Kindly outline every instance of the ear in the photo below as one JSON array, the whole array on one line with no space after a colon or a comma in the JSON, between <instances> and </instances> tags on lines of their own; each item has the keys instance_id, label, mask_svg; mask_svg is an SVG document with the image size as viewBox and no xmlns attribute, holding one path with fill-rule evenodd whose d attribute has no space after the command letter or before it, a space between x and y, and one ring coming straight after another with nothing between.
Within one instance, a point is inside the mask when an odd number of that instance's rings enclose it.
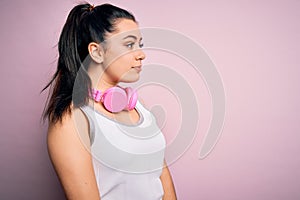
<instances>
[{"instance_id":1,"label":"ear","mask_svg":"<svg viewBox=\"0 0 300 200\"><path fill-rule=\"evenodd\" d=\"M102 46L94 42L90 42L92 43L89 43L88 48L89 54L91 58L94 62L99 63L99 64L103 62L104 58L103 55L104 57L104 52Z\"/></svg>"}]
</instances>

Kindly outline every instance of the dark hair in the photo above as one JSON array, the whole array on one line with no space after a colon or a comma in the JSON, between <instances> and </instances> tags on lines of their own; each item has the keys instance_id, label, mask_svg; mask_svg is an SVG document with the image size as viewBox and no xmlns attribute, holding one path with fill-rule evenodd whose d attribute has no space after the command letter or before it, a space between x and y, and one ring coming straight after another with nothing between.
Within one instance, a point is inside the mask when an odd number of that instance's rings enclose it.
<instances>
[{"instance_id":1,"label":"dark hair","mask_svg":"<svg viewBox=\"0 0 300 200\"><path fill-rule=\"evenodd\" d=\"M88 95L91 90L91 81L86 71L89 65L88 59L89 55L88 48L88 44L92 42L102 43L105 39L105 34L115 31L115 25L117 20L123 18L132 20L136 22L135 17L130 12L110 4L104 4L94 7L88 3L84 3L76 6L70 11L61 33L58 44L58 48L59 56L57 65L57 69L49 83L42 89L42 92L50 86L51 86L43 114L43 119L48 118L52 123L62 119L63 114L66 112L71 112L71 102L75 108L84 105L88 100Z\"/></svg>"}]
</instances>

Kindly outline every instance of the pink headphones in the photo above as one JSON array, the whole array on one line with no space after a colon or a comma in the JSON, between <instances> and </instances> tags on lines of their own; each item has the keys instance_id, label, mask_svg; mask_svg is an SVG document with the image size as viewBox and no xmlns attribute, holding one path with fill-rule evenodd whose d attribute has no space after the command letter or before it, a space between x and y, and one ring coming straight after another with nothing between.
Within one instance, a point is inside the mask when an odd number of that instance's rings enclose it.
<instances>
[{"instance_id":1,"label":"pink headphones","mask_svg":"<svg viewBox=\"0 0 300 200\"><path fill-rule=\"evenodd\" d=\"M119 112L123 110L132 110L134 109L137 102L137 92L131 88L130 87L122 88L118 86L117 86L107 89L103 94L100 90L92 89L92 98L97 102L102 102L104 106L108 111L113 112Z\"/></svg>"}]
</instances>

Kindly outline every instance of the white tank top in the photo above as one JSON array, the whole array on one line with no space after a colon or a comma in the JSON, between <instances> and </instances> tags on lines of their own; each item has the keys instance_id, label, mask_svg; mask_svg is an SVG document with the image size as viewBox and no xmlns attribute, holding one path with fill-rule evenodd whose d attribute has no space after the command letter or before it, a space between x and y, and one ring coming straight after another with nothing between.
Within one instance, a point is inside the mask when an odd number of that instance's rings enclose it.
<instances>
[{"instance_id":1,"label":"white tank top","mask_svg":"<svg viewBox=\"0 0 300 200\"><path fill-rule=\"evenodd\" d=\"M161 200L164 193L160 177L162 169L166 144L165 138L156 123L155 117L138 101L135 108L139 114L139 122L134 125L129 125L123 124L105 116L90 106L84 106L80 108L86 115L89 121L91 144L91 151L93 159L94 170L100 194L101 200Z\"/></svg>"}]
</instances>

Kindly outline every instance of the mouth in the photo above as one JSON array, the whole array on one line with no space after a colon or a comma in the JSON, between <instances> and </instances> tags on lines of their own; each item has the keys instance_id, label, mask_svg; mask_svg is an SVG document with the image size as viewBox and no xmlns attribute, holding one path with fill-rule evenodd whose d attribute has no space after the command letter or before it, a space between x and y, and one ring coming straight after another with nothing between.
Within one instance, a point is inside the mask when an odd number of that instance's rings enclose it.
<instances>
[{"instance_id":1,"label":"mouth","mask_svg":"<svg viewBox=\"0 0 300 200\"><path fill-rule=\"evenodd\" d=\"M134 69L138 71L139 73L142 69L142 66L140 65L138 66L131 67Z\"/></svg>"}]
</instances>

